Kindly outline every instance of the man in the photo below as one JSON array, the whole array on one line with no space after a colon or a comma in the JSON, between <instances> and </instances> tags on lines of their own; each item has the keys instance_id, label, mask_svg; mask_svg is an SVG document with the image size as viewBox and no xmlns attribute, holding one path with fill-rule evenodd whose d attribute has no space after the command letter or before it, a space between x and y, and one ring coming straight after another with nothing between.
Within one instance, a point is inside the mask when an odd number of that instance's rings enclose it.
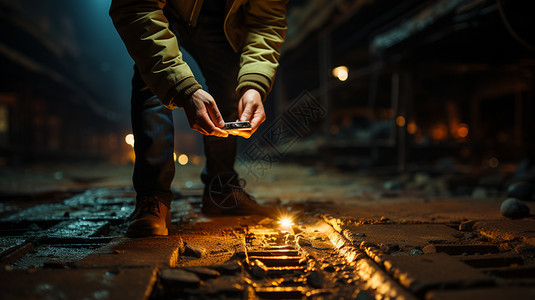
<instances>
[{"instance_id":1,"label":"man","mask_svg":"<svg viewBox=\"0 0 535 300\"><path fill-rule=\"evenodd\" d=\"M263 101L271 90L286 29L286 0L113 0L110 9L110 15L131 56L135 62L132 98L132 124L135 141L136 160L134 169L133 182L136 193L136 208L130 220L127 236L134 237L157 235L167 235L170 224L170 205L173 195L170 186L175 172L173 158L174 144L171 108L183 108L191 128L203 134L206 162L201 178L205 185L202 211L206 214L242 214L265 213L264 209L245 191L234 169L236 154L236 135L249 138L265 119ZM206 79L207 91L196 81L189 67L182 59L179 44L190 52L199 65ZM227 131L223 129L224 121L250 121L252 129L248 131ZM210 193L209 185L215 180L220 183L225 183L217 193ZM219 204L226 203L230 196L236 205L228 206Z\"/></svg>"}]
</instances>

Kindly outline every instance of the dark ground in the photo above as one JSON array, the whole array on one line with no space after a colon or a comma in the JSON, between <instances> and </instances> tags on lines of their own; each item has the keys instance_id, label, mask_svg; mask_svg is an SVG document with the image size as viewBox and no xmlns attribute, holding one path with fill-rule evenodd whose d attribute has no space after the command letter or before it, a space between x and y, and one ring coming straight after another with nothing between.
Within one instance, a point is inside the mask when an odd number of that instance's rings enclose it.
<instances>
[{"instance_id":1,"label":"dark ground","mask_svg":"<svg viewBox=\"0 0 535 300\"><path fill-rule=\"evenodd\" d=\"M424 171L400 174L384 169L344 172L320 168L275 164L259 178L248 175L247 189L262 202L278 205L282 213L295 217L292 229L281 227L277 220L255 216L207 218L200 213L199 204L202 188L198 175L201 169L198 165L177 166L177 175L173 187L177 193L172 209L174 227L169 237L134 239L124 238L124 219L132 212L134 195L130 182L132 166L112 166L105 164L64 164L2 169L0 213L1 234L0 239L0 288L2 299L50 298L57 299L233 298L351 298L500 299L507 298L530 299L535 295L535 220L533 216L512 220L500 215L500 204L506 197L506 187L513 177L510 167L490 172L458 168L439 172ZM535 208L535 202L525 201L532 212ZM241 168L241 174L247 174L246 168Z\"/></svg>"}]
</instances>

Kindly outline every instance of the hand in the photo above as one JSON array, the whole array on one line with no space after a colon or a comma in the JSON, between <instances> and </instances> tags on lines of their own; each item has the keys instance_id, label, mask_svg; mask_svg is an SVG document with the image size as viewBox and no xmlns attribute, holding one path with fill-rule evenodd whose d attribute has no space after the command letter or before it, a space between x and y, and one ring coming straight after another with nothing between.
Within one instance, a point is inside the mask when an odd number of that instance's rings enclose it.
<instances>
[{"instance_id":1,"label":"hand","mask_svg":"<svg viewBox=\"0 0 535 300\"><path fill-rule=\"evenodd\" d=\"M256 89L252 88L247 88L243 94L238 103L239 121L250 121L251 125L251 130L232 130L228 131L229 134L241 136L247 138L251 136L266 119L264 108L262 101L261 95Z\"/></svg>"},{"instance_id":2,"label":"hand","mask_svg":"<svg viewBox=\"0 0 535 300\"><path fill-rule=\"evenodd\" d=\"M224 125L224 121L212 96L204 90L198 89L184 105L184 110L191 128L205 135L211 135L221 137L227 137L228 133L221 129Z\"/></svg>"}]
</instances>

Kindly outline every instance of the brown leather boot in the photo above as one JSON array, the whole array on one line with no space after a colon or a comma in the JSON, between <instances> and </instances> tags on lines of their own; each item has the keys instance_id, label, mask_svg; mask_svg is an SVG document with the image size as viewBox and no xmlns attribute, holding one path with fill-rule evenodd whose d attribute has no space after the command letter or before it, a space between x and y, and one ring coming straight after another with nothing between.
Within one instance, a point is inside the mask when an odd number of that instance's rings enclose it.
<instances>
[{"instance_id":1,"label":"brown leather boot","mask_svg":"<svg viewBox=\"0 0 535 300\"><path fill-rule=\"evenodd\" d=\"M222 183L214 184L205 187L202 199L202 213L209 216L216 215L258 215L272 217L276 217L277 211L275 207L271 205L262 205L258 204L254 196L248 193L244 189L246 180L240 179L238 181L234 180Z\"/></svg>"},{"instance_id":2,"label":"brown leather boot","mask_svg":"<svg viewBox=\"0 0 535 300\"><path fill-rule=\"evenodd\" d=\"M140 237L168 235L168 229L171 228L171 216L169 208L155 196L151 197L147 197L142 199L136 203L136 209L129 218L129 225L126 236L131 238Z\"/></svg>"}]
</instances>

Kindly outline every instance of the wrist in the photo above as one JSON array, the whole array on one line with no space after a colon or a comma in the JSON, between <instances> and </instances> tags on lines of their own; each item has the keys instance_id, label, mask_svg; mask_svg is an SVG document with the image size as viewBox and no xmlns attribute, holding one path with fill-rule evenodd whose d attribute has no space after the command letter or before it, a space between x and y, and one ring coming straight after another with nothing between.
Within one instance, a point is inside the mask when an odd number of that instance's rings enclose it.
<instances>
[{"instance_id":1,"label":"wrist","mask_svg":"<svg viewBox=\"0 0 535 300\"><path fill-rule=\"evenodd\" d=\"M242 93L240 93L242 97L247 93L253 93L257 95L261 98L262 98L262 92L260 91L256 88L249 86L245 86L247 87L242 88L240 92Z\"/></svg>"},{"instance_id":2,"label":"wrist","mask_svg":"<svg viewBox=\"0 0 535 300\"><path fill-rule=\"evenodd\" d=\"M166 107L171 108L183 108L185 103L189 101L197 90L202 89L202 86L198 83L197 83L193 77L189 77L180 82L174 87L171 90L168 96L163 102Z\"/></svg>"}]
</instances>

